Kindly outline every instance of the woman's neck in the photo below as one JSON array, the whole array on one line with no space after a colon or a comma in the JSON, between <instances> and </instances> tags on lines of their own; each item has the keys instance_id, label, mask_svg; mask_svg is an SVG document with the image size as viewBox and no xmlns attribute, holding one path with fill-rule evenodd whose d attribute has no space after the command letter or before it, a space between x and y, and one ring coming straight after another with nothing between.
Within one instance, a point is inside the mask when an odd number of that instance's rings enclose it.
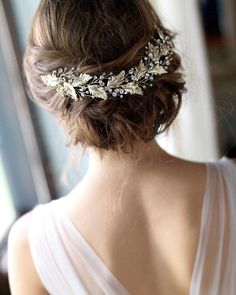
<instances>
[{"instance_id":1,"label":"woman's neck","mask_svg":"<svg viewBox=\"0 0 236 295\"><path fill-rule=\"evenodd\" d=\"M130 174L136 173L138 171L143 171L152 169L154 166L157 167L159 163L160 166L170 161L173 161L174 157L169 154L162 149L155 139L154 139L147 143L136 145L132 154L119 154L113 151L108 151L104 152L102 160L99 155L93 148L89 148L89 167L86 175L100 176L109 175L119 175L125 173L125 175Z\"/></svg>"}]
</instances>

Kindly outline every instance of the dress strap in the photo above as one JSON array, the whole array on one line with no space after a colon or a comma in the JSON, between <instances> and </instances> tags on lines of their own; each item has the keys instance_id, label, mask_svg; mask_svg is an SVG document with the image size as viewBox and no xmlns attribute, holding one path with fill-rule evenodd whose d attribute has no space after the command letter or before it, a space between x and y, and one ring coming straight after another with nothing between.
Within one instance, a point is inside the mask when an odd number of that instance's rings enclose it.
<instances>
[{"instance_id":1,"label":"dress strap","mask_svg":"<svg viewBox=\"0 0 236 295\"><path fill-rule=\"evenodd\" d=\"M208 161L208 186L202 208L202 215L199 241L196 258L192 279L190 295L209 294L209 295L224 294L233 295L235 292L235 287L236 273L235 269L236 255L232 249L236 249L235 245L236 239L235 227L236 221L236 186L233 180L231 173L236 177L236 164L234 167L232 161L225 157L220 158L222 159Z\"/></svg>"},{"instance_id":2,"label":"dress strap","mask_svg":"<svg viewBox=\"0 0 236 295\"><path fill-rule=\"evenodd\" d=\"M77 270L79 271L83 270L83 273L79 274L84 277L84 271L90 277L89 286L87 286L90 290L93 284L95 289L95 285L99 286L100 290L104 290L102 294L117 295L129 295L129 292L113 274L111 271L94 250L88 242L79 231L72 222L67 215L64 209L63 202L66 197L62 197L61 199L55 200L51 202L52 210L54 210L57 217L59 223L58 228L60 227L61 232L61 236L63 236L70 250L71 257L72 259L83 260L83 267ZM92 294L101 294L97 292L91 293Z\"/></svg>"},{"instance_id":3,"label":"dress strap","mask_svg":"<svg viewBox=\"0 0 236 295\"><path fill-rule=\"evenodd\" d=\"M79 294L84 295L88 295L82 283L76 275L70 260L66 254L65 256L65 250L55 223L55 220L50 209L49 204L42 204L35 207L31 212L31 218L28 231L28 237L32 258L36 269L43 284L48 291L50 295L75 295Z\"/></svg>"}]
</instances>

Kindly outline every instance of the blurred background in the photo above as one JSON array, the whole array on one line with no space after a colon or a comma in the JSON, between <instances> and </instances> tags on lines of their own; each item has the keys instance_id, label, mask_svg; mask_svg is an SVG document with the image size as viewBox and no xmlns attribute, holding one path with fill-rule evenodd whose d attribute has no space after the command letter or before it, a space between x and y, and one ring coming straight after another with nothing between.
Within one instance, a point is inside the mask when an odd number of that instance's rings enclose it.
<instances>
[{"instance_id":1,"label":"blurred background","mask_svg":"<svg viewBox=\"0 0 236 295\"><path fill-rule=\"evenodd\" d=\"M40 0L0 0L0 295L10 294L7 279L7 238L10 227L18 217L30 210L38 203L44 203L67 194L85 173L88 162L86 154L81 162L79 148L70 149L65 146L65 137L53 117L32 103L25 94L22 71L22 59L32 18ZM152 3L166 26L177 32L177 47L183 59L188 89L181 112L169 132L160 136L156 139L166 150L183 158L198 161L205 161L218 158L224 155L235 156L236 131L236 0L151 0ZM75 161L77 166L71 166Z\"/></svg>"}]
</instances>

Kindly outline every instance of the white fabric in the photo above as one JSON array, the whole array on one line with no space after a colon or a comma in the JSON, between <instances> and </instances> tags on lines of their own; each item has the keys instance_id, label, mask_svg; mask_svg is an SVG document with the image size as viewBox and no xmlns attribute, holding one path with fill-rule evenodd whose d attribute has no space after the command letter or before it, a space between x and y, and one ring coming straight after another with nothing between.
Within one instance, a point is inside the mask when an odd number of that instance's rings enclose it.
<instances>
[{"instance_id":1,"label":"white fabric","mask_svg":"<svg viewBox=\"0 0 236 295\"><path fill-rule=\"evenodd\" d=\"M183 103L177 117L167 132L165 132L157 136L158 143L167 151L171 154L177 155L188 160L204 161L207 159L217 159L220 153L218 141L219 142L216 125L216 112L215 103L209 72L207 54L203 32L202 22L199 11L199 0L150 0L162 21L164 26L177 34L175 42L176 47L182 58L187 90L183 97ZM202 142L208 142L203 146ZM224 2L230 2L222 0Z\"/></svg>"},{"instance_id":2,"label":"white fabric","mask_svg":"<svg viewBox=\"0 0 236 295\"><path fill-rule=\"evenodd\" d=\"M81 234L63 210L61 199L38 205L32 211L28 235L32 257L37 271L45 287L50 295L83 295L87 294L96 295L108 294L113 295L129 295L129 293L111 272ZM190 295L233 295L236 291L236 170L236 164L225 156L218 160L211 160L207 162L207 180L202 208L201 225L198 247L191 282Z\"/></svg>"},{"instance_id":3,"label":"white fabric","mask_svg":"<svg viewBox=\"0 0 236 295\"><path fill-rule=\"evenodd\" d=\"M219 161L213 161L209 162L208 184L206 188L202 211L202 215L200 237L193 273L190 295L198 295L202 294L213 295L232 295L236 293L236 232L235 228L236 224L236 164L231 160L223 156Z\"/></svg>"}]
</instances>

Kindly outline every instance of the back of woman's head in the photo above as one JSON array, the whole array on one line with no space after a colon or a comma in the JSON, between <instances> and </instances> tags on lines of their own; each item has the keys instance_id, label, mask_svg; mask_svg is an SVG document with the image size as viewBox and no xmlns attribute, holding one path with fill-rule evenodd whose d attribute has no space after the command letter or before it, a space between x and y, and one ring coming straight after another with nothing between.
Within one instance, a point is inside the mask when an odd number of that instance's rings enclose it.
<instances>
[{"instance_id":1,"label":"back of woman's head","mask_svg":"<svg viewBox=\"0 0 236 295\"><path fill-rule=\"evenodd\" d=\"M24 58L24 69L28 86L35 101L58 117L68 133L69 143L74 145L81 143L83 147L92 146L100 151L109 150L128 152L136 142L147 142L166 129L175 119L180 109L184 84L180 70L180 58L176 52L172 53L171 62L166 72L161 75L156 75L152 82L152 87L147 86L143 95L127 93L121 98L110 94L106 100L84 95L83 99L77 100L59 93L55 88L45 85L41 79L41 75L47 75L56 69L75 67L76 74L85 73L98 76L105 72L117 74L139 65L140 60L144 57L145 47L152 37L160 30L172 40L172 34L162 26L161 22L148 1L142 0L42 0L34 18L27 47Z\"/></svg>"}]
</instances>

